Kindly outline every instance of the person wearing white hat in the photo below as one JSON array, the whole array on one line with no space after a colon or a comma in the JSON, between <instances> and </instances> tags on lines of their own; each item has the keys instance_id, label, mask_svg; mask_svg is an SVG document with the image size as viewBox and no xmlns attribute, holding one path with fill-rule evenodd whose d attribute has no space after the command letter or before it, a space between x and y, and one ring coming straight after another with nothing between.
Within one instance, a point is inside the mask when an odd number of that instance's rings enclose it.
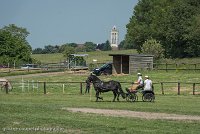
<instances>
[{"instance_id":1,"label":"person wearing white hat","mask_svg":"<svg viewBox=\"0 0 200 134\"><path fill-rule=\"evenodd\" d=\"M151 91L152 89L152 82L149 78L149 76L145 76L144 86L144 90L146 90Z\"/></svg>"},{"instance_id":2,"label":"person wearing white hat","mask_svg":"<svg viewBox=\"0 0 200 134\"><path fill-rule=\"evenodd\" d=\"M139 85L136 87L136 90L143 87L144 86L144 82L142 78L142 74L140 73L136 74L138 75L138 79L135 83Z\"/></svg>"},{"instance_id":3,"label":"person wearing white hat","mask_svg":"<svg viewBox=\"0 0 200 134\"><path fill-rule=\"evenodd\" d=\"M137 73L138 78L137 81L135 81L131 88L129 88L130 91L134 91L139 89L143 87L144 85L142 77L142 74L141 73Z\"/></svg>"}]
</instances>

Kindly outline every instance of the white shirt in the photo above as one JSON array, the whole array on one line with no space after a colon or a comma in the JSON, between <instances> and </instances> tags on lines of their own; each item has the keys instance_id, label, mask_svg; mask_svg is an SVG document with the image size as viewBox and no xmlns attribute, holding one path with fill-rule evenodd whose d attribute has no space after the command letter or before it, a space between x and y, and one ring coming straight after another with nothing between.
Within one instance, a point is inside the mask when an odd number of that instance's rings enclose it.
<instances>
[{"instance_id":1,"label":"white shirt","mask_svg":"<svg viewBox=\"0 0 200 134\"><path fill-rule=\"evenodd\" d=\"M140 84L138 85L141 85L143 84L143 80L141 76L139 76L138 79L138 81L136 81Z\"/></svg>"},{"instance_id":2,"label":"white shirt","mask_svg":"<svg viewBox=\"0 0 200 134\"><path fill-rule=\"evenodd\" d=\"M152 81L148 79L147 78L144 82L144 90L152 90Z\"/></svg>"}]
</instances>

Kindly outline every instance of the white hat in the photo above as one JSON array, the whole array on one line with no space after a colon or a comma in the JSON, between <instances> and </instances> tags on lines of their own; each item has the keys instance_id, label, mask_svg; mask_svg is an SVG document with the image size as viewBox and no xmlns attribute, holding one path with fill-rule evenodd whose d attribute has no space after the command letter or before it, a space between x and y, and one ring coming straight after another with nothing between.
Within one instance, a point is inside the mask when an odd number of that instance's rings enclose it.
<instances>
[{"instance_id":1,"label":"white hat","mask_svg":"<svg viewBox=\"0 0 200 134\"><path fill-rule=\"evenodd\" d=\"M142 74L141 73L137 73L138 76L142 76Z\"/></svg>"},{"instance_id":2,"label":"white hat","mask_svg":"<svg viewBox=\"0 0 200 134\"><path fill-rule=\"evenodd\" d=\"M146 75L145 78L149 78L150 77Z\"/></svg>"}]
</instances>

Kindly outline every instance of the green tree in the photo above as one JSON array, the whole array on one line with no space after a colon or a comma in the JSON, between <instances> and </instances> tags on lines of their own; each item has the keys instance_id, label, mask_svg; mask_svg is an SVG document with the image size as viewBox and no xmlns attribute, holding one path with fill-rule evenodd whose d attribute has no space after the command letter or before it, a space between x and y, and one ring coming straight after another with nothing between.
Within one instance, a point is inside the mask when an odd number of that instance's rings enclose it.
<instances>
[{"instance_id":1,"label":"green tree","mask_svg":"<svg viewBox=\"0 0 200 134\"><path fill-rule=\"evenodd\" d=\"M111 45L110 47L110 42L108 40L104 43L103 47L104 48L101 50L106 51L112 50Z\"/></svg>"},{"instance_id":2,"label":"green tree","mask_svg":"<svg viewBox=\"0 0 200 134\"><path fill-rule=\"evenodd\" d=\"M119 49L123 49L125 46L125 40L123 40L123 42L122 40L118 46Z\"/></svg>"},{"instance_id":3,"label":"green tree","mask_svg":"<svg viewBox=\"0 0 200 134\"><path fill-rule=\"evenodd\" d=\"M68 45L75 48L78 46L76 43L69 43Z\"/></svg>"},{"instance_id":4,"label":"green tree","mask_svg":"<svg viewBox=\"0 0 200 134\"><path fill-rule=\"evenodd\" d=\"M161 44L154 39L149 39L146 41L145 42L142 47L141 52L144 54L149 54L154 55L154 60L158 61L159 59L163 58L164 54L163 56L164 50L165 49L163 49Z\"/></svg>"},{"instance_id":5,"label":"green tree","mask_svg":"<svg viewBox=\"0 0 200 134\"><path fill-rule=\"evenodd\" d=\"M15 62L16 64L25 63L29 62L30 64L32 61L30 54L31 56L31 47L27 41L26 42L26 37L27 37L29 33L25 28L21 28L16 26L14 24L7 26L6 26L1 29L0 30L0 55L1 59L0 60L1 64L13 63Z\"/></svg>"},{"instance_id":6,"label":"green tree","mask_svg":"<svg viewBox=\"0 0 200 134\"><path fill-rule=\"evenodd\" d=\"M130 20L129 24L127 24L127 33L125 39L125 48L134 48L141 52L141 48L144 42L148 39L154 38L158 41L160 41L163 46L165 50L165 57L173 57L171 58L199 56L198 49L194 49L199 47L198 38L198 34L193 32L192 29L198 27L198 17L200 9L200 1L198 0L142 0L137 3L134 9L133 15ZM192 37L193 33L195 36Z\"/></svg>"},{"instance_id":7,"label":"green tree","mask_svg":"<svg viewBox=\"0 0 200 134\"><path fill-rule=\"evenodd\" d=\"M35 54L42 54L43 53L43 49L41 48L34 48L36 49L32 50L32 53Z\"/></svg>"},{"instance_id":8,"label":"green tree","mask_svg":"<svg viewBox=\"0 0 200 134\"><path fill-rule=\"evenodd\" d=\"M85 42L84 45L87 53L88 52L95 51L96 47L96 43L95 45L93 42Z\"/></svg>"},{"instance_id":9,"label":"green tree","mask_svg":"<svg viewBox=\"0 0 200 134\"><path fill-rule=\"evenodd\" d=\"M27 30L26 28L18 27L14 24L10 24L7 26L5 26L1 29L4 30L12 34L12 36L17 37L22 40L25 41L26 41L26 37L30 34Z\"/></svg>"},{"instance_id":10,"label":"green tree","mask_svg":"<svg viewBox=\"0 0 200 134\"><path fill-rule=\"evenodd\" d=\"M187 44L188 48L185 50L191 58L193 56L197 57L200 56L200 15L197 15L199 16L195 16L193 19L195 20L191 21L191 25L188 28L189 34L185 36L185 39L188 40Z\"/></svg>"},{"instance_id":11,"label":"green tree","mask_svg":"<svg viewBox=\"0 0 200 134\"><path fill-rule=\"evenodd\" d=\"M48 45L44 47L43 52L44 53L46 54L49 53L47 54L52 53L58 53L59 52L59 48L61 48L57 45L53 46L54 45Z\"/></svg>"},{"instance_id":12,"label":"green tree","mask_svg":"<svg viewBox=\"0 0 200 134\"><path fill-rule=\"evenodd\" d=\"M70 46L66 46L64 51L63 52L64 57L69 58L70 56L70 54L74 54L75 52L75 48Z\"/></svg>"},{"instance_id":13,"label":"green tree","mask_svg":"<svg viewBox=\"0 0 200 134\"><path fill-rule=\"evenodd\" d=\"M175 2L168 13L168 18L166 21L166 25L169 27L166 27L165 32L165 38L166 38L165 42L163 41L165 44L166 51L167 57L171 57L174 58L179 57L177 58L187 57L190 55L187 52L189 46L186 44L191 44L189 40L186 38L184 38L191 34L190 33L188 29L188 27L190 27L192 23L191 22L193 21L192 18L197 13L195 13L196 8L193 6L189 4L187 0L179 0ZM194 45L193 43L192 45Z\"/></svg>"}]
</instances>

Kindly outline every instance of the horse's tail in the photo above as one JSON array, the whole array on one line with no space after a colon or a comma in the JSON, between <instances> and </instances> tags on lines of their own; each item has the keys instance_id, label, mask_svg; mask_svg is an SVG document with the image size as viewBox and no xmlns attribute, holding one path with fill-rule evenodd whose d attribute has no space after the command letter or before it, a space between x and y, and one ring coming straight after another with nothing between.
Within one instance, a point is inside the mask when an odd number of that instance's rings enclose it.
<instances>
[{"instance_id":1,"label":"horse's tail","mask_svg":"<svg viewBox=\"0 0 200 134\"><path fill-rule=\"evenodd\" d=\"M118 83L119 87L119 91L123 99L125 98L125 94L121 87L121 85L119 81Z\"/></svg>"}]
</instances>

